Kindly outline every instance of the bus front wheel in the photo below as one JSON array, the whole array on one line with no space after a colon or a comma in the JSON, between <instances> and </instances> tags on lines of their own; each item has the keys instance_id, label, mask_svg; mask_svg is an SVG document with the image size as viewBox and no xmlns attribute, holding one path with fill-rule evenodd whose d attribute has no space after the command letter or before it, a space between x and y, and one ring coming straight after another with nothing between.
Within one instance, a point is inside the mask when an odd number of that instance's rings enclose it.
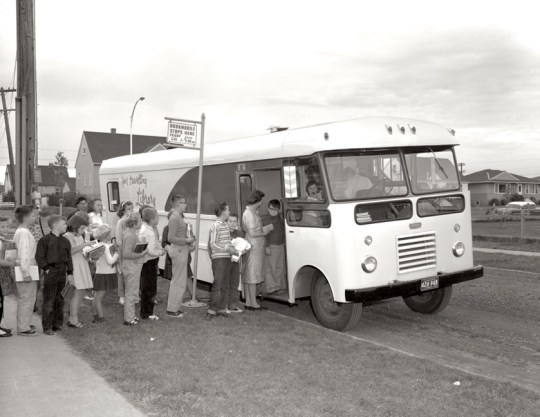
<instances>
[{"instance_id":1,"label":"bus front wheel","mask_svg":"<svg viewBox=\"0 0 540 417\"><path fill-rule=\"evenodd\" d=\"M443 310L448 304L450 300L452 292L452 286L442 288L421 294L408 297L402 297L405 303L412 311L424 314L434 314Z\"/></svg>"},{"instance_id":2,"label":"bus front wheel","mask_svg":"<svg viewBox=\"0 0 540 417\"><path fill-rule=\"evenodd\" d=\"M334 301L333 292L327 280L322 274L318 274L313 280L311 290L311 305L314 313L319 322L325 327L340 331L346 331L354 327L358 322L361 316L362 308L362 303L339 303Z\"/></svg>"}]
</instances>

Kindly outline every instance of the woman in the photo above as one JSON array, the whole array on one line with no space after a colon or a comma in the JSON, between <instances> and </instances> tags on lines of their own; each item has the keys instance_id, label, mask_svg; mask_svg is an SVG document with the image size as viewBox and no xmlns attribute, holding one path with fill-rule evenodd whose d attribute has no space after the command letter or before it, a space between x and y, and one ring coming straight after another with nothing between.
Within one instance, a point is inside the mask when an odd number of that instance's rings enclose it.
<instances>
[{"instance_id":1,"label":"woman","mask_svg":"<svg viewBox=\"0 0 540 417\"><path fill-rule=\"evenodd\" d=\"M64 235L69 241L71 245L71 252L73 264L73 274L71 278L68 277L70 284L75 288L73 296L70 303L70 312L69 316L68 327L75 328L82 328L83 324L79 321L78 312L83 298L87 289L91 289L93 286L92 275L87 261L83 253L83 249L88 246L92 246L90 242L85 242L84 238L88 222L84 216L78 215L74 215L68 220L67 227L68 232Z\"/></svg>"},{"instance_id":2,"label":"woman","mask_svg":"<svg viewBox=\"0 0 540 417\"><path fill-rule=\"evenodd\" d=\"M117 213L119 219L116 225L115 234L115 242L117 246L119 255L118 266L118 290L119 304L124 306L125 298L125 291L124 280L122 272L122 250L121 245L123 240L124 228L124 224L128 217L132 214L134 209L132 201L123 201L118 208Z\"/></svg>"},{"instance_id":3,"label":"woman","mask_svg":"<svg viewBox=\"0 0 540 417\"><path fill-rule=\"evenodd\" d=\"M267 308L258 304L256 298L257 285L264 281L263 271L265 255L265 233L262 228L262 222L258 212L260 205L265 194L259 190L255 190L250 195L247 201L247 206L242 217L242 226L245 233L245 237L252 247L251 251L247 253L247 258L243 265L242 281L244 285L246 304L246 310L266 310Z\"/></svg>"},{"instance_id":4,"label":"woman","mask_svg":"<svg viewBox=\"0 0 540 417\"><path fill-rule=\"evenodd\" d=\"M123 236L122 249L122 270L124 277L125 291L124 314L124 325L131 326L138 324L139 319L135 316L135 304L139 301L140 279L142 268L147 250L147 248L140 252L135 252L135 247L137 243L141 243L137 237L142 225L141 216L137 213L133 213L125 220L125 228Z\"/></svg>"},{"instance_id":5,"label":"woman","mask_svg":"<svg viewBox=\"0 0 540 417\"><path fill-rule=\"evenodd\" d=\"M87 213L87 208L88 204L87 200L85 196L79 196L76 200L75 204L76 210L70 214L69 214L67 218L68 220L72 217L77 213Z\"/></svg>"}]
</instances>

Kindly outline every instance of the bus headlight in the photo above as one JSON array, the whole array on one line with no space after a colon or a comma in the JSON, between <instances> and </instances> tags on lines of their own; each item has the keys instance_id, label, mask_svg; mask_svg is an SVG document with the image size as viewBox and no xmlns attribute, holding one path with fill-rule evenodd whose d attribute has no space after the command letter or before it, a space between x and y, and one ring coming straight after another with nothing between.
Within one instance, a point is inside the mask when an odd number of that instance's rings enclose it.
<instances>
[{"instance_id":1,"label":"bus headlight","mask_svg":"<svg viewBox=\"0 0 540 417\"><path fill-rule=\"evenodd\" d=\"M462 242L458 241L459 242L454 243L452 250L453 250L453 254L457 257L461 257L465 252L465 246Z\"/></svg>"},{"instance_id":2,"label":"bus headlight","mask_svg":"<svg viewBox=\"0 0 540 417\"><path fill-rule=\"evenodd\" d=\"M368 256L364 261L362 264L362 267L364 271L369 273L374 272L377 267L377 261L374 257L370 256Z\"/></svg>"}]
</instances>

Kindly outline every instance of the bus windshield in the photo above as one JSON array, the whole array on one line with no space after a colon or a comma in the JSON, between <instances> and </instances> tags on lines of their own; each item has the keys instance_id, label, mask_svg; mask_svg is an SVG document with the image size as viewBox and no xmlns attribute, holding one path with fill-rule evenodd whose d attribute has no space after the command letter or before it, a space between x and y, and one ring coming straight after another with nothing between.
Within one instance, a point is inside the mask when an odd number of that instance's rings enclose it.
<instances>
[{"instance_id":1,"label":"bus windshield","mask_svg":"<svg viewBox=\"0 0 540 417\"><path fill-rule=\"evenodd\" d=\"M400 156L397 151L382 151L369 153L357 151L359 152L335 152L326 154L325 159L326 168L328 175L330 192L335 201L341 201L387 197L406 196L408 192Z\"/></svg>"},{"instance_id":2,"label":"bus windshield","mask_svg":"<svg viewBox=\"0 0 540 417\"><path fill-rule=\"evenodd\" d=\"M436 149L426 147L421 149L405 150L405 160L413 193L418 194L425 194L434 192L449 191L454 191L459 189L458 173L452 148Z\"/></svg>"}]
</instances>

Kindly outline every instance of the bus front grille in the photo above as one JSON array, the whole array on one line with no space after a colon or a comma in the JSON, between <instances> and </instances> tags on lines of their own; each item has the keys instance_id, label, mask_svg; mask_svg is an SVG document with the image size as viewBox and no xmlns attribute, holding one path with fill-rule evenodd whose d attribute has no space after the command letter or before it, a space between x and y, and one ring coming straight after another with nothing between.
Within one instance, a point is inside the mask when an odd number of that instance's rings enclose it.
<instances>
[{"instance_id":1,"label":"bus front grille","mask_svg":"<svg viewBox=\"0 0 540 417\"><path fill-rule=\"evenodd\" d=\"M424 232L415 234L399 236L397 238L398 270L398 273L405 273L424 269L435 268L437 263L436 256L436 237L435 232Z\"/></svg>"}]
</instances>

